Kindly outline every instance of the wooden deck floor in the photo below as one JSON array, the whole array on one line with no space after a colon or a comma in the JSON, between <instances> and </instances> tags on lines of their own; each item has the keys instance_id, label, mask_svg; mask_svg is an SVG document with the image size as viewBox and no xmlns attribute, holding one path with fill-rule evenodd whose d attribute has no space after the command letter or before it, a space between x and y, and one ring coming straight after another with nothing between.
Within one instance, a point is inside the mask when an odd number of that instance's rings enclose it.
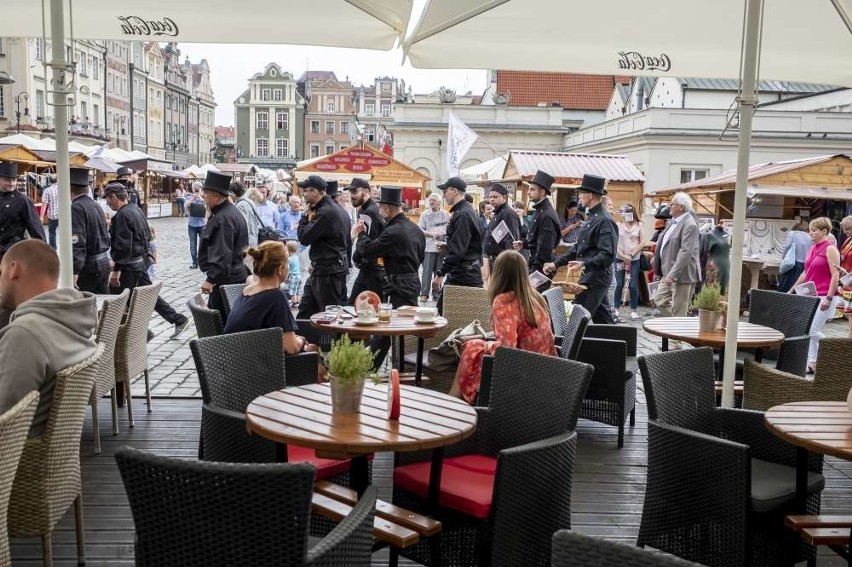
<instances>
[{"instance_id":1,"label":"wooden deck floor","mask_svg":"<svg viewBox=\"0 0 852 567\"><path fill-rule=\"evenodd\" d=\"M117 447L127 445L165 455L186 458L196 457L201 399L154 399L152 414L145 413L143 400L135 400L136 427L131 431L123 421L120 436L110 436L109 405L104 400L100 408L103 454L95 457L91 437L91 423L88 417L84 428L82 448L82 466L87 565L91 567L120 567L133 565L133 522L113 455ZM579 424L579 445L575 470L572 518L573 528L579 532L629 543L635 542L642 511L646 460L646 414L643 395L640 391L636 428L626 431L624 448L616 449L616 428L583 420ZM828 459L826 468L827 486L823 500L823 513L849 513L852 508L852 463ZM76 558L73 514L68 513L60 523L54 535L55 566L76 566ZM13 540L12 549L13 565L22 567L41 565L40 540ZM380 455L374 462L374 477L382 498L390 499L391 455ZM824 550L818 564L822 567L844 564L829 551ZM376 554L373 564L384 565L384 555Z\"/></svg>"}]
</instances>

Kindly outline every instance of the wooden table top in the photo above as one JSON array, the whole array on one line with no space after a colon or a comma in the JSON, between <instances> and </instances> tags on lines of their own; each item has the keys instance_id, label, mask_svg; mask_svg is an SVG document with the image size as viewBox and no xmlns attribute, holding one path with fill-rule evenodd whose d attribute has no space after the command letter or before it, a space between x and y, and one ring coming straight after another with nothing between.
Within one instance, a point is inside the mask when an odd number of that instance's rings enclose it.
<instances>
[{"instance_id":1,"label":"wooden table top","mask_svg":"<svg viewBox=\"0 0 852 567\"><path fill-rule=\"evenodd\" d=\"M448 322L446 318L439 316L431 323L419 323L411 316L402 316L394 312L390 321L385 323L379 322L367 325L357 324L354 317L346 319L339 317L333 322L318 321L325 314L321 312L311 316L311 324L321 330L336 333L348 333L356 335L393 336L402 335L424 337L432 337L441 329L447 326Z\"/></svg>"},{"instance_id":2,"label":"wooden table top","mask_svg":"<svg viewBox=\"0 0 852 567\"><path fill-rule=\"evenodd\" d=\"M788 403L770 408L765 414L765 422L768 429L775 435L794 445L815 453L831 455L844 460L852 460L852 416L845 402L811 401Z\"/></svg>"},{"instance_id":3,"label":"wooden table top","mask_svg":"<svg viewBox=\"0 0 852 567\"><path fill-rule=\"evenodd\" d=\"M725 347L725 329L699 332L698 317L660 317L647 320L643 325L643 329L652 334L675 340L679 340L697 346ZM738 347L749 348L771 347L782 343L785 337L782 333L769 327L748 323L742 321L738 323L737 342Z\"/></svg>"},{"instance_id":4,"label":"wooden table top","mask_svg":"<svg viewBox=\"0 0 852 567\"><path fill-rule=\"evenodd\" d=\"M471 435L476 427L477 417L474 409L462 400L434 391L415 387L401 386L401 412L399 421L387 420L387 384L376 385L368 380L364 390L361 412L353 414L332 414L330 385L326 383L288 388L270 393L254 399L245 412L248 431L270 440L314 448L327 457L348 458L375 452L390 451L411 451L441 447L461 440Z\"/></svg>"}]
</instances>

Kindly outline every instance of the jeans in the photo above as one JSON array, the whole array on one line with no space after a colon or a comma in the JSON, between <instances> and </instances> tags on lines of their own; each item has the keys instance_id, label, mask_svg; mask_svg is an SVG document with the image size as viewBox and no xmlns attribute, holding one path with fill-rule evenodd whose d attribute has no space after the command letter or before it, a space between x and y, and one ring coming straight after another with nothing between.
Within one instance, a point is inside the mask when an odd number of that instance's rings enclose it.
<instances>
[{"instance_id":1,"label":"jeans","mask_svg":"<svg viewBox=\"0 0 852 567\"><path fill-rule=\"evenodd\" d=\"M176 199L176 201L178 209L179 217L184 217L185 215L185 199L181 198Z\"/></svg>"},{"instance_id":2,"label":"jeans","mask_svg":"<svg viewBox=\"0 0 852 567\"><path fill-rule=\"evenodd\" d=\"M57 249L56 234L58 227L59 222L58 218L56 219L48 219L48 241L50 246L55 250Z\"/></svg>"},{"instance_id":3,"label":"jeans","mask_svg":"<svg viewBox=\"0 0 852 567\"><path fill-rule=\"evenodd\" d=\"M630 299L630 310L635 311L638 305L638 287L639 259L631 260L630 267L628 287ZM625 277L628 275L626 270L617 270L616 275L615 306L616 310L621 306L622 302Z\"/></svg>"},{"instance_id":4,"label":"jeans","mask_svg":"<svg viewBox=\"0 0 852 567\"><path fill-rule=\"evenodd\" d=\"M443 252L425 252L422 268L420 294L422 296L429 296L431 293L431 284L434 274L435 269L441 264L443 256Z\"/></svg>"},{"instance_id":5,"label":"jeans","mask_svg":"<svg viewBox=\"0 0 852 567\"><path fill-rule=\"evenodd\" d=\"M198 264L198 245L200 241L201 233L204 227L202 226L198 227L188 226L188 230L190 250L191 257L193 266Z\"/></svg>"}]
</instances>

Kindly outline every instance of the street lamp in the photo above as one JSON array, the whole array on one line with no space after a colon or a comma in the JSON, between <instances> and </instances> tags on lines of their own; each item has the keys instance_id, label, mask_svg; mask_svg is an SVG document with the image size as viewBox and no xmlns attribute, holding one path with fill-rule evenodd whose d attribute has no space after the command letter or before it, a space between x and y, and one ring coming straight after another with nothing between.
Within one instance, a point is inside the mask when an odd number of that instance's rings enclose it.
<instances>
[{"instance_id":1,"label":"street lamp","mask_svg":"<svg viewBox=\"0 0 852 567\"><path fill-rule=\"evenodd\" d=\"M20 134L20 121L22 114L20 111L20 107L22 100L24 103L24 110L23 115L29 116L29 109L27 105L29 96L27 92L23 91L16 95L13 99L16 105L16 129L18 134Z\"/></svg>"},{"instance_id":2,"label":"street lamp","mask_svg":"<svg viewBox=\"0 0 852 567\"><path fill-rule=\"evenodd\" d=\"M114 130L116 137L117 146L120 146L121 137L125 132L126 116L122 115L121 116L115 115L113 119Z\"/></svg>"},{"instance_id":3,"label":"street lamp","mask_svg":"<svg viewBox=\"0 0 852 567\"><path fill-rule=\"evenodd\" d=\"M180 138L172 131L172 141L165 144L166 148L172 149L173 155L173 168L176 167L176 149L181 146Z\"/></svg>"}]
</instances>

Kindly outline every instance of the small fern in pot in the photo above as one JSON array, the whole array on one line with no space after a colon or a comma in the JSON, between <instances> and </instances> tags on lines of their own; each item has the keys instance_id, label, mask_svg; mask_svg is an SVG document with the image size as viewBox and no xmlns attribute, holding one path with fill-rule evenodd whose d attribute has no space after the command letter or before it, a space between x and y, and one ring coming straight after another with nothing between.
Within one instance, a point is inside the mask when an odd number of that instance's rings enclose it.
<instances>
[{"instance_id":1,"label":"small fern in pot","mask_svg":"<svg viewBox=\"0 0 852 567\"><path fill-rule=\"evenodd\" d=\"M332 346L328 356L328 377L331 386L332 404L333 411L337 413L359 413L365 380L373 373L373 352L361 341L353 342L346 334L342 337L332 342Z\"/></svg>"}]
</instances>

